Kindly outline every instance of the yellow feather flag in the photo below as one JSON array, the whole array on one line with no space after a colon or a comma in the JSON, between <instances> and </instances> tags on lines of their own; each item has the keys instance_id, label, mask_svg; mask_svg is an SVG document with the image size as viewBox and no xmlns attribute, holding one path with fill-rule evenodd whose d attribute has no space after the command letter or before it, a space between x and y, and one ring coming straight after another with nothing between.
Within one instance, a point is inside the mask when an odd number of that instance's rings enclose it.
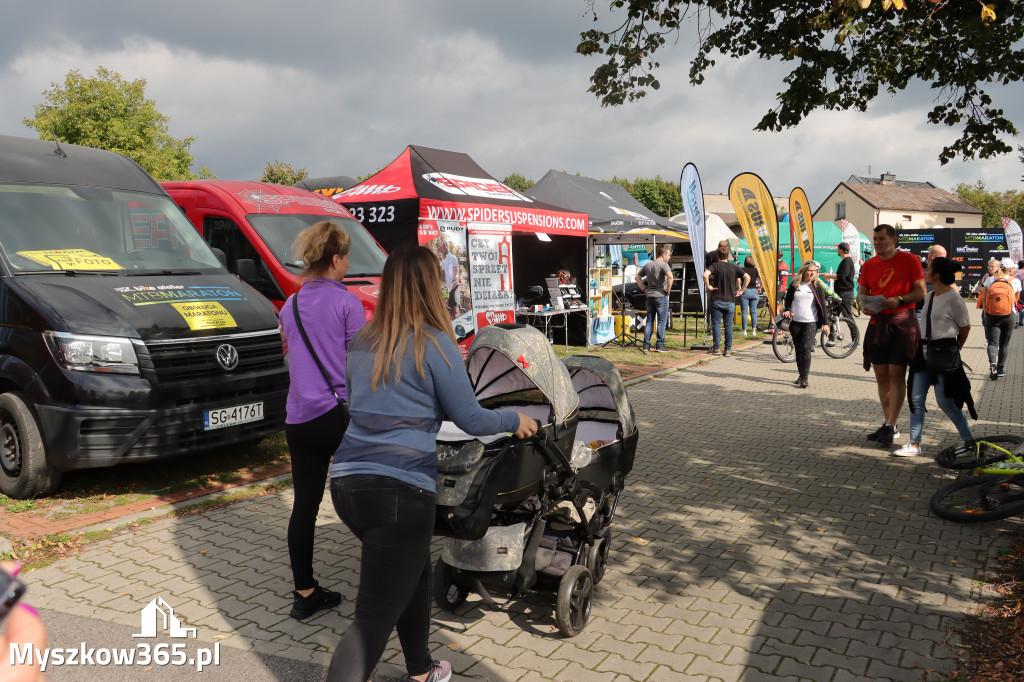
<instances>
[{"instance_id":1,"label":"yellow feather flag","mask_svg":"<svg viewBox=\"0 0 1024 682\"><path fill-rule=\"evenodd\" d=\"M729 195L731 203L735 209L746 240L751 250L769 305L769 309L774 317L776 305L776 291L778 279L778 261L777 257L778 229L777 215L773 199L766 185L755 173L741 173L730 182Z\"/></svg>"},{"instance_id":2,"label":"yellow feather flag","mask_svg":"<svg viewBox=\"0 0 1024 682\"><path fill-rule=\"evenodd\" d=\"M801 264L813 259L814 240L813 233L813 221L807 197L803 189L797 186L791 193L789 199L789 217L791 233L794 238L792 243L796 244L799 250ZM793 271L795 272L797 266L794 262Z\"/></svg>"}]
</instances>

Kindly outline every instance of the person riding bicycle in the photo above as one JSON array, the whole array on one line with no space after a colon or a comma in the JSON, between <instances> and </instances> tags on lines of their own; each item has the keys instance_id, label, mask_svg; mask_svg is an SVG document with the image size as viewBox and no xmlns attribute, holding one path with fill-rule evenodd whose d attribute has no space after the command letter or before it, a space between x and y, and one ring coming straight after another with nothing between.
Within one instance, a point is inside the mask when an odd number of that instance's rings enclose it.
<instances>
[{"instance_id":1,"label":"person riding bicycle","mask_svg":"<svg viewBox=\"0 0 1024 682\"><path fill-rule=\"evenodd\" d=\"M795 346L798 377L794 383L801 388L807 388L813 348L817 331L824 326L825 333L829 332L829 303L831 294L818 278L820 264L816 261L811 260L804 262L793 278L785 294L783 316L791 319L790 332Z\"/></svg>"}]
</instances>

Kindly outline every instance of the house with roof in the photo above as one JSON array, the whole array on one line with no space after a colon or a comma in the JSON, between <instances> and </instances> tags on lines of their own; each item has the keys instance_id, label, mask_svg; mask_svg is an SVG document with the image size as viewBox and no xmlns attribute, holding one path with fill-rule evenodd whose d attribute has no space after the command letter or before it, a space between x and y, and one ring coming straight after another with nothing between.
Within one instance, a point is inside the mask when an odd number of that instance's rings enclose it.
<instances>
[{"instance_id":1,"label":"house with roof","mask_svg":"<svg viewBox=\"0 0 1024 682\"><path fill-rule=\"evenodd\" d=\"M826 198L812 216L814 221L835 221L848 220L864 232L879 224L889 224L899 229L924 229L942 227L961 229L981 229L983 212L951 193L928 182L900 181L891 173L884 173L878 178L854 176L838 185Z\"/></svg>"}]
</instances>

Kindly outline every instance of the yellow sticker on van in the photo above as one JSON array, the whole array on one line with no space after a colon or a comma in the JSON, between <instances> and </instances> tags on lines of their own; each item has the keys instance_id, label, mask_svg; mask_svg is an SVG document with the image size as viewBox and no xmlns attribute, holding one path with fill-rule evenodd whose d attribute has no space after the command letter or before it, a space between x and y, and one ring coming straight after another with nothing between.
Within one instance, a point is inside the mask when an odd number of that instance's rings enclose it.
<instances>
[{"instance_id":1,"label":"yellow sticker on van","mask_svg":"<svg viewBox=\"0 0 1024 682\"><path fill-rule=\"evenodd\" d=\"M181 314L192 330L212 329L237 327L236 323L227 309L217 302L212 301L200 302L178 302L169 304Z\"/></svg>"},{"instance_id":2,"label":"yellow sticker on van","mask_svg":"<svg viewBox=\"0 0 1024 682\"><path fill-rule=\"evenodd\" d=\"M23 251L18 251L17 254L46 266L54 270L120 270L124 268L110 258L99 255L84 249L66 249L64 250Z\"/></svg>"}]
</instances>

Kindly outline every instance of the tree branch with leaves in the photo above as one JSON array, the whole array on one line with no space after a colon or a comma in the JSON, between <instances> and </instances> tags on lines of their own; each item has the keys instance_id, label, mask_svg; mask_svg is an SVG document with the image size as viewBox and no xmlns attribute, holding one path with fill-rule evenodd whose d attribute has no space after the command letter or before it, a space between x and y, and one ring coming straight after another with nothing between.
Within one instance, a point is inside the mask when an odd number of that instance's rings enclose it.
<instances>
[{"instance_id":1,"label":"tree branch with leaves","mask_svg":"<svg viewBox=\"0 0 1024 682\"><path fill-rule=\"evenodd\" d=\"M583 32L576 52L585 55L604 55L606 60L593 71L590 89L604 106L616 106L637 100L662 87L655 75L661 64L653 58L687 23L696 26L698 50L690 65L689 78L693 85L703 83L719 57L741 58L754 53L759 57L793 64L774 107L763 115L754 129L774 132L795 126L816 109L865 111L881 92L896 94L918 80L929 84L936 91L935 104L926 116L931 123L959 129L960 137L942 149L938 159L944 164L954 158L986 158L1014 151L1004 138L1019 132L990 96L991 89L1018 84L1024 77L1024 3L1005 0L989 4L973 0L610 0L609 12L622 18L614 29L596 28ZM588 0L589 14L599 23L598 0Z\"/></svg>"}]
</instances>

